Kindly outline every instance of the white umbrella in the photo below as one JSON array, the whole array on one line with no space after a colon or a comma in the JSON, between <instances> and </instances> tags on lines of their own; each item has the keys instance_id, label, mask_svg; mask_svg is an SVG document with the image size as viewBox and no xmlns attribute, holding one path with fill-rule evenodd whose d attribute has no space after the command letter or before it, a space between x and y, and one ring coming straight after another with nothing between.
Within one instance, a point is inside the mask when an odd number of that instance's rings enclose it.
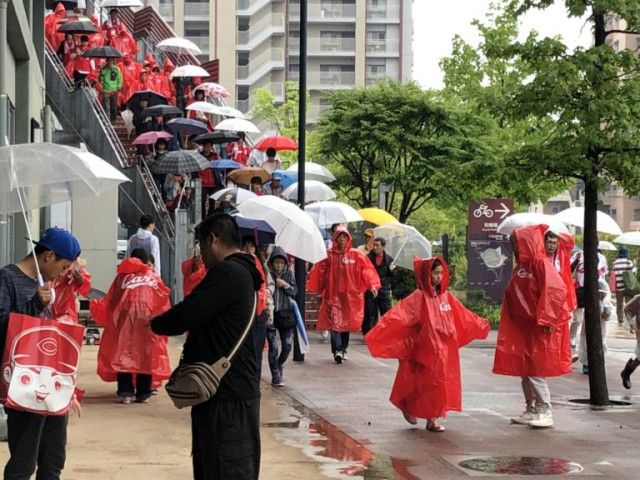
<instances>
[{"instance_id":1,"label":"white umbrella","mask_svg":"<svg viewBox=\"0 0 640 480\"><path fill-rule=\"evenodd\" d=\"M208 77L209 73L203 68L199 66L195 65L182 65L182 66L175 68L171 73L169 77L172 79L176 77Z\"/></svg>"},{"instance_id":2,"label":"white umbrella","mask_svg":"<svg viewBox=\"0 0 640 480\"><path fill-rule=\"evenodd\" d=\"M499 224L497 228L497 232L506 235L511 235L515 229L535 225L547 225L551 231L557 234L570 234L570 233L566 226L558 219L554 216L540 213L528 212L514 213L508 217Z\"/></svg>"},{"instance_id":3,"label":"white umbrella","mask_svg":"<svg viewBox=\"0 0 640 480\"><path fill-rule=\"evenodd\" d=\"M305 203L317 201L324 201L336 198L336 193L329 187L320 181L314 180L305 180L304 184L305 192ZM289 200L296 201L298 193L298 181L284 190L282 194L282 197Z\"/></svg>"},{"instance_id":4,"label":"white umbrella","mask_svg":"<svg viewBox=\"0 0 640 480\"><path fill-rule=\"evenodd\" d=\"M640 246L640 232L636 231L626 232L614 239L613 242L625 245Z\"/></svg>"},{"instance_id":5,"label":"white umbrella","mask_svg":"<svg viewBox=\"0 0 640 480\"><path fill-rule=\"evenodd\" d=\"M216 108L217 106L208 102L202 101L196 101L186 107L187 110L194 111L202 112L212 114L216 114Z\"/></svg>"},{"instance_id":6,"label":"white umbrella","mask_svg":"<svg viewBox=\"0 0 640 480\"><path fill-rule=\"evenodd\" d=\"M177 54L190 53L197 55L202 53L199 47L194 43L189 40L179 37L174 37L163 40L156 45L157 48L166 52L177 53ZM210 75L207 73L203 76L207 77Z\"/></svg>"},{"instance_id":7,"label":"white umbrella","mask_svg":"<svg viewBox=\"0 0 640 480\"><path fill-rule=\"evenodd\" d=\"M231 201L236 206L247 200L258 197L255 193L243 188L233 187L222 189L216 192L208 197L217 200L222 200L225 196L230 195Z\"/></svg>"},{"instance_id":8,"label":"white umbrella","mask_svg":"<svg viewBox=\"0 0 640 480\"><path fill-rule=\"evenodd\" d=\"M229 118L218 123L214 128L215 130L219 130L238 131L250 133L260 133L260 130L251 122L245 119L237 118Z\"/></svg>"},{"instance_id":9,"label":"white umbrella","mask_svg":"<svg viewBox=\"0 0 640 480\"><path fill-rule=\"evenodd\" d=\"M614 251L618 251L617 247L610 242L601 240L598 244L598 250Z\"/></svg>"},{"instance_id":10,"label":"white umbrella","mask_svg":"<svg viewBox=\"0 0 640 480\"><path fill-rule=\"evenodd\" d=\"M216 106L216 114L229 117L242 119L246 119L245 115L241 111L229 106L225 105L223 106Z\"/></svg>"},{"instance_id":11,"label":"white umbrella","mask_svg":"<svg viewBox=\"0 0 640 480\"><path fill-rule=\"evenodd\" d=\"M257 220L262 220L269 224L276 233L275 243L288 253L311 263L315 263L326 258L326 248L320 232L310 216L295 205L272 195L264 195L245 201L236 208L245 217Z\"/></svg>"},{"instance_id":12,"label":"white umbrella","mask_svg":"<svg viewBox=\"0 0 640 480\"><path fill-rule=\"evenodd\" d=\"M139 0L103 0L100 4L100 8L121 8L130 7L135 8L142 7L143 3Z\"/></svg>"},{"instance_id":13,"label":"white umbrella","mask_svg":"<svg viewBox=\"0 0 640 480\"><path fill-rule=\"evenodd\" d=\"M187 110L192 110L212 114L231 117L245 119L244 115L238 110L228 106L221 106L217 105L207 102L202 101L198 101L193 103L186 107Z\"/></svg>"},{"instance_id":14,"label":"white umbrella","mask_svg":"<svg viewBox=\"0 0 640 480\"><path fill-rule=\"evenodd\" d=\"M384 238L386 242L385 250L390 256L394 258L394 263L401 267L413 270L414 257L429 258L432 254L432 247L428 240L413 227L396 222L391 222L381 226L374 228L374 236Z\"/></svg>"},{"instance_id":15,"label":"white umbrella","mask_svg":"<svg viewBox=\"0 0 640 480\"><path fill-rule=\"evenodd\" d=\"M4 173L0 177L0 213L22 212L25 217L29 239L32 240L25 211L85 197L97 196L123 182L130 181L125 175L94 154L72 147L47 143L39 144L21 144L0 147L0 171ZM38 270L39 282L43 283Z\"/></svg>"},{"instance_id":16,"label":"white umbrella","mask_svg":"<svg viewBox=\"0 0 640 480\"><path fill-rule=\"evenodd\" d=\"M584 226L584 207L573 207L562 211L555 215L556 218L568 225L572 225L581 228ZM597 211L597 232L619 235L623 233L621 229L615 220L604 212Z\"/></svg>"},{"instance_id":17,"label":"white umbrella","mask_svg":"<svg viewBox=\"0 0 640 480\"><path fill-rule=\"evenodd\" d=\"M312 162L305 162L305 180L316 180L325 183L335 181L335 176L324 166L320 164ZM286 171L291 172L297 174L298 170L298 165L297 163L290 166Z\"/></svg>"},{"instance_id":18,"label":"white umbrella","mask_svg":"<svg viewBox=\"0 0 640 480\"><path fill-rule=\"evenodd\" d=\"M315 223L321 228L327 228L336 223L347 223L361 221L365 219L353 208L345 203L330 201L320 201L309 205L305 207L305 211L313 218Z\"/></svg>"}]
</instances>

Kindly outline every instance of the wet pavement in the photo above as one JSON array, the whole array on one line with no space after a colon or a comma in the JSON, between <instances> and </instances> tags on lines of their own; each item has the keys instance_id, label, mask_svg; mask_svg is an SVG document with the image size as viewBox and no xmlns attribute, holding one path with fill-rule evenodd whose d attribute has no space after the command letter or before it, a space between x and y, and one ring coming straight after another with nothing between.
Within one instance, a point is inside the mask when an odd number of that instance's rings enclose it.
<instances>
[{"instance_id":1,"label":"wet pavement","mask_svg":"<svg viewBox=\"0 0 640 480\"><path fill-rule=\"evenodd\" d=\"M322 343L319 335L313 333L311 350L304 363L288 362L285 368L286 386L277 390L280 418L262 427L273 432L276 439L286 445L298 448L307 456L320 464L321 471L327 478L408 480L465 478L476 476L487 478L556 478L570 476L585 478L639 479L640 460L635 453L640 433L640 373L635 390L626 391L622 387L619 374L629 356L633 356L635 341L615 326L609 337L607 372L611 398L621 403L599 410L575 401L588 398L588 379L576 365L572 374L550 380L556 427L546 431L510 424L509 418L523 411L523 402L519 379L491 374L495 333L486 341L478 342L462 350L461 359L463 382L463 412L450 414L445 423L446 433L427 432L423 420L416 427L406 423L401 414L388 400L396 369L397 361L375 359L370 356L359 335L354 337L346 364L337 365L333 362L328 343ZM268 368L263 368L263 381L270 381Z\"/></svg>"}]
</instances>

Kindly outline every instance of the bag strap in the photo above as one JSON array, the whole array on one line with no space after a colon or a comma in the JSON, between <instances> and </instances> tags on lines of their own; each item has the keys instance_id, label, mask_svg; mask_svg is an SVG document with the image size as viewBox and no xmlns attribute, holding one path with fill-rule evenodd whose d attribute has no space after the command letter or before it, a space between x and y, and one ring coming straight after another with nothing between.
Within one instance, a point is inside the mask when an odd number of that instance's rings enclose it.
<instances>
[{"instance_id":1,"label":"bag strap","mask_svg":"<svg viewBox=\"0 0 640 480\"><path fill-rule=\"evenodd\" d=\"M250 317L248 322L240 338L232 350L227 357L227 360L230 362L244 342L252 327L253 326L256 312L257 298L257 293L254 293L254 297L253 304Z\"/></svg>"}]
</instances>

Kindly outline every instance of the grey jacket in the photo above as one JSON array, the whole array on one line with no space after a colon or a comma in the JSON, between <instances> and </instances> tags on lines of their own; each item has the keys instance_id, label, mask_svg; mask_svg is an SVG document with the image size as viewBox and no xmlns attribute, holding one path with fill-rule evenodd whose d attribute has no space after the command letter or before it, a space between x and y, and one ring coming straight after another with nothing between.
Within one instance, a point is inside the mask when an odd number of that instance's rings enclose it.
<instances>
[{"instance_id":1,"label":"grey jacket","mask_svg":"<svg viewBox=\"0 0 640 480\"><path fill-rule=\"evenodd\" d=\"M286 254L280 247L275 246L268 261L268 266L275 285L273 296L274 310L275 312L283 310L291 310L290 299L295 297L297 294L297 285L293 273L290 271L288 259ZM276 274L273 264L273 260L278 257L284 259L286 264L285 270L280 275ZM277 287L277 279L281 279L287 283L290 286L287 288Z\"/></svg>"}]
</instances>

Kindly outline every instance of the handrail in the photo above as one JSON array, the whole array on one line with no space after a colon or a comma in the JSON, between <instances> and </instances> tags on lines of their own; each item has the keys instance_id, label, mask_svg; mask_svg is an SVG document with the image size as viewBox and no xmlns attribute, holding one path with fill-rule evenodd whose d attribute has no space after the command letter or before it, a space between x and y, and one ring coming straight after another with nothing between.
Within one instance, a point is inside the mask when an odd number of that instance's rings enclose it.
<instances>
[{"instance_id":1,"label":"handrail","mask_svg":"<svg viewBox=\"0 0 640 480\"><path fill-rule=\"evenodd\" d=\"M171 217L164 203L160 200L162 197L153 178L153 176L146 162L142 156L138 165L145 184L155 209L162 221L166 236L170 238L175 238L175 226L171 220Z\"/></svg>"}]
</instances>

